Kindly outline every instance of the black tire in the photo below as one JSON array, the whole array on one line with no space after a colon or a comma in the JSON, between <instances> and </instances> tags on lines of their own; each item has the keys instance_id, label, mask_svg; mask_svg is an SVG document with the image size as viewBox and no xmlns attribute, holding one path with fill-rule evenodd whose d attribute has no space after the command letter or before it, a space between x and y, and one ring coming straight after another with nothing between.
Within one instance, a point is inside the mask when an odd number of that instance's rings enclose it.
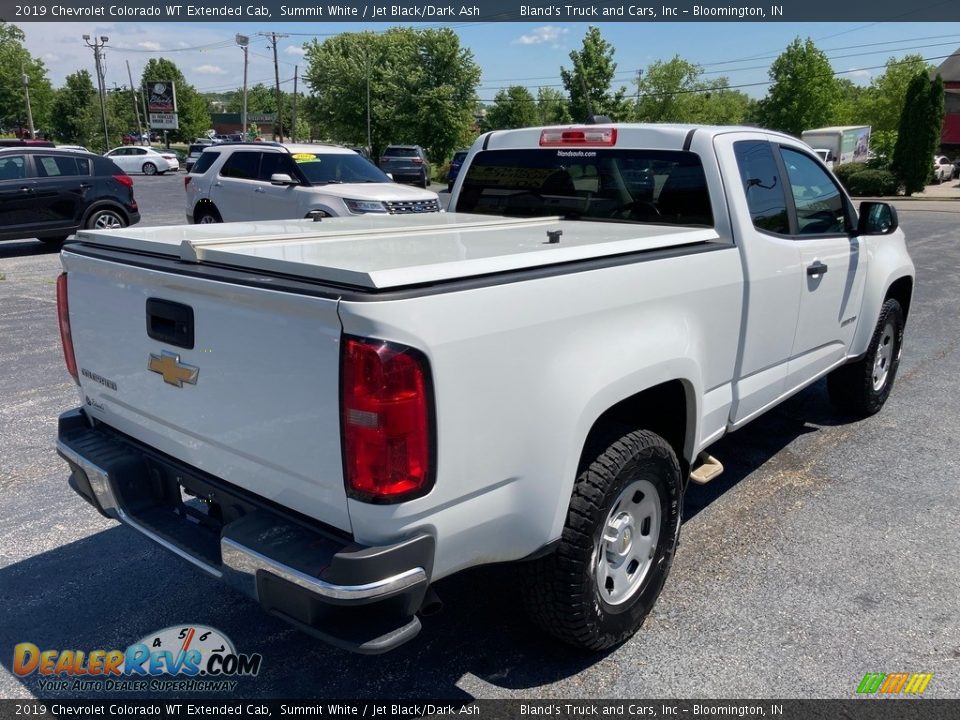
<instances>
[{"instance_id":1,"label":"black tire","mask_svg":"<svg viewBox=\"0 0 960 720\"><path fill-rule=\"evenodd\" d=\"M829 396L834 405L843 411L857 416L864 417L874 414L882 408L892 390L899 364L905 322L902 308L897 300L891 298L884 302L866 355L860 360L843 366L830 373L827 380Z\"/></svg>"},{"instance_id":2,"label":"black tire","mask_svg":"<svg viewBox=\"0 0 960 720\"><path fill-rule=\"evenodd\" d=\"M447 189L448 193L452 193L452 191L454 183L452 182L448 182L448 184Z\"/></svg>"},{"instance_id":3,"label":"black tire","mask_svg":"<svg viewBox=\"0 0 960 720\"><path fill-rule=\"evenodd\" d=\"M651 431L632 431L602 447L582 470L576 482L559 546L548 556L519 566L524 600L529 616L546 632L577 648L593 651L603 650L624 642L639 629L661 591L670 569L679 535L682 493L681 471L675 453L667 442ZM645 501L649 496L651 505L660 508L656 521L658 533L654 544L652 524L647 524L648 545L637 544L640 548L650 547L646 566L634 569L634 577L625 586L627 594L615 603L608 602L614 590L609 563L610 545L633 547L633 539L645 535L642 524L627 536L624 528L614 543L604 541L604 530L615 523L614 514L627 504ZM646 495L628 488L644 482L657 493ZM635 560L627 560L628 549L620 559L627 571ZM620 493L628 493L629 500L623 500ZM599 574L608 576L600 581Z\"/></svg>"},{"instance_id":4,"label":"black tire","mask_svg":"<svg viewBox=\"0 0 960 720\"><path fill-rule=\"evenodd\" d=\"M157 167L154 163L150 162L146 162L142 167L142 171L144 175L151 176L157 174Z\"/></svg>"},{"instance_id":5,"label":"black tire","mask_svg":"<svg viewBox=\"0 0 960 720\"><path fill-rule=\"evenodd\" d=\"M107 229L119 229L127 226L127 220L124 214L118 210L111 208L100 208L91 213L85 224L86 229L104 230Z\"/></svg>"},{"instance_id":6,"label":"black tire","mask_svg":"<svg viewBox=\"0 0 960 720\"><path fill-rule=\"evenodd\" d=\"M70 236L61 236L55 237L40 238L41 242L51 247L60 247L66 240Z\"/></svg>"},{"instance_id":7,"label":"black tire","mask_svg":"<svg viewBox=\"0 0 960 720\"><path fill-rule=\"evenodd\" d=\"M195 212L193 220L195 224L204 224L219 223L223 222L219 213L213 206L206 206L200 208Z\"/></svg>"},{"instance_id":8,"label":"black tire","mask_svg":"<svg viewBox=\"0 0 960 720\"><path fill-rule=\"evenodd\" d=\"M422 187L427 190L430 186L430 181L428 176L424 175L422 182Z\"/></svg>"}]
</instances>

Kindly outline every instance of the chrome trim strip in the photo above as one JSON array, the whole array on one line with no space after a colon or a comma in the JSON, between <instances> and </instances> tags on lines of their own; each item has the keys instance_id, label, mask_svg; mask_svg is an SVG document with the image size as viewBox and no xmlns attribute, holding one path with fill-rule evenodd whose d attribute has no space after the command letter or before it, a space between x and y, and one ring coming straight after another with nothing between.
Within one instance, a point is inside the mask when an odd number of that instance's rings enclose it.
<instances>
[{"instance_id":1,"label":"chrome trim strip","mask_svg":"<svg viewBox=\"0 0 960 720\"><path fill-rule=\"evenodd\" d=\"M276 561L229 538L221 538L221 553L224 567L249 578L255 584L255 577L258 570L268 571L280 577L322 597L339 600L359 600L375 598L408 588L421 582L426 582L426 571L420 567L412 568L393 576L362 585L338 585L308 575Z\"/></svg>"}]
</instances>

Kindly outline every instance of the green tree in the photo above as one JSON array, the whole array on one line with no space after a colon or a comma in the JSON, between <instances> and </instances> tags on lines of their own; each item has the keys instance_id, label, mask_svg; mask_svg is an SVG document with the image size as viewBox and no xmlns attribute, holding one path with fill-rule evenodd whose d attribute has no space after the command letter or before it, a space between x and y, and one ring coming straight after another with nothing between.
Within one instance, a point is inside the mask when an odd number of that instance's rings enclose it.
<instances>
[{"instance_id":1,"label":"green tree","mask_svg":"<svg viewBox=\"0 0 960 720\"><path fill-rule=\"evenodd\" d=\"M276 89L260 82L253 86L248 88L247 99L247 105L248 113L267 113L277 115ZM289 139L292 135L293 111L293 94L281 91L281 98L283 123L278 128L285 138ZM304 117L304 99L303 94L298 92L298 99L297 138L309 138L309 126ZM231 113L242 113L243 103L243 93L240 89L230 94L225 105L225 111Z\"/></svg>"},{"instance_id":2,"label":"green tree","mask_svg":"<svg viewBox=\"0 0 960 720\"><path fill-rule=\"evenodd\" d=\"M140 86L144 87L148 81L171 81L175 82L179 130L169 131L168 138L173 142L189 142L195 138L204 135L211 125L211 121L207 103L194 87L187 82L176 64L169 60L162 58L151 58L147 63L142 74Z\"/></svg>"},{"instance_id":3,"label":"green tree","mask_svg":"<svg viewBox=\"0 0 960 720\"><path fill-rule=\"evenodd\" d=\"M581 51L573 50L569 55L573 65L571 69L561 68L561 79L570 99L569 106L570 113L575 121L581 122L591 115L607 115L616 120L624 120L628 114L628 105L625 100L626 88L622 86L615 91L610 89L618 66L614 60L614 48L602 36L599 29L590 25L583 39Z\"/></svg>"},{"instance_id":4,"label":"green tree","mask_svg":"<svg viewBox=\"0 0 960 720\"><path fill-rule=\"evenodd\" d=\"M945 110L945 104L944 81L938 73L930 85L928 126L929 140L932 150L931 155L939 152L942 135L942 128Z\"/></svg>"},{"instance_id":5,"label":"green tree","mask_svg":"<svg viewBox=\"0 0 960 720\"><path fill-rule=\"evenodd\" d=\"M932 169L932 159L935 149L931 124L931 118L933 114L931 84L926 73L922 72L914 76L908 85L901 115L896 143L894 147L891 170L903 186L907 195L923 190L930 176Z\"/></svg>"},{"instance_id":6,"label":"green tree","mask_svg":"<svg viewBox=\"0 0 960 720\"><path fill-rule=\"evenodd\" d=\"M97 93L88 70L80 70L67 76L63 86L56 90L52 104L51 129L55 138L62 143L79 144L89 147L91 138L96 132L96 124L90 125L90 107L97 103Z\"/></svg>"},{"instance_id":7,"label":"green tree","mask_svg":"<svg viewBox=\"0 0 960 720\"><path fill-rule=\"evenodd\" d=\"M799 136L803 130L825 126L833 123L837 114L841 91L826 55L809 39L802 41L797 37L772 64L768 74L772 84L766 97L760 101L757 110L757 118L762 126Z\"/></svg>"},{"instance_id":8,"label":"green tree","mask_svg":"<svg viewBox=\"0 0 960 720\"><path fill-rule=\"evenodd\" d=\"M493 106L488 109L483 125L485 130L508 129L534 126L538 124L539 113L535 99L528 89L522 86L511 86L497 92Z\"/></svg>"},{"instance_id":9,"label":"green tree","mask_svg":"<svg viewBox=\"0 0 960 720\"><path fill-rule=\"evenodd\" d=\"M306 107L312 124L325 136L342 143L367 145L368 87L371 143L375 155L389 143L415 143L424 146L433 162L442 162L458 147L473 125L480 71L470 51L462 47L456 34L450 29L417 29L409 28L392 28L380 35L371 32L339 34L320 43L315 41L305 46L308 65L304 78L314 95Z\"/></svg>"},{"instance_id":10,"label":"green tree","mask_svg":"<svg viewBox=\"0 0 960 720\"><path fill-rule=\"evenodd\" d=\"M0 112L0 126L28 128L26 101L23 83L23 74L27 75L31 108L35 131L42 132L48 130L54 93L44 63L30 54L23 45L25 34L15 25L0 21Z\"/></svg>"},{"instance_id":11,"label":"green tree","mask_svg":"<svg viewBox=\"0 0 960 720\"><path fill-rule=\"evenodd\" d=\"M634 111L635 120L649 122L683 122L713 124L738 124L744 121L751 100L744 93L729 89L729 82L725 76L705 81L702 67L675 56L672 60L653 62L636 81L638 97Z\"/></svg>"},{"instance_id":12,"label":"green tree","mask_svg":"<svg viewBox=\"0 0 960 720\"><path fill-rule=\"evenodd\" d=\"M888 59L884 73L874 78L865 92L861 102L862 114L856 122L871 125L873 132L882 131L897 131L908 85L916 75L933 69L919 54L910 54L899 59L892 57Z\"/></svg>"},{"instance_id":13,"label":"green tree","mask_svg":"<svg viewBox=\"0 0 960 720\"><path fill-rule=\"evenodd\" d=\"M537 94L537 100L538 120L540 124L549 125L567 124L572 120L567 99L562 92L554 88L548 87L539 87Z\"/></svg>"}]
</instances>

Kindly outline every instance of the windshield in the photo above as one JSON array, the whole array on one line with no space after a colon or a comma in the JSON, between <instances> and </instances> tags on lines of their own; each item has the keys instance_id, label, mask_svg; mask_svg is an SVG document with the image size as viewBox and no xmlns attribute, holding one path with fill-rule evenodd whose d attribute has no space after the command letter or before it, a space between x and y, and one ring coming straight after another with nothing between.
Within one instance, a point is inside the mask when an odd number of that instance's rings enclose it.
<instances>
[{"instance_id":1,"label":"windshield","mask_svg":"<svg viewBox=\"0 0 960 720\"><path fill-rule=\"evenodd\" d=\"M692 152L654 150L625 150L613 148L539 148L483 151L475 155L468 169L456 207L456 211L519 217L532 217L558 215L570 219L708 226L713 226L712 210L701 160Z\"/></svg>"},{"instance_id":2,"label":"windshield","mask_svg":"<svg viewBox=\"0 0 960 720\"><path fill-rule=\"evenodd\" d=\"M340 183L387 183L392 182L384 173L362 157L354 153L305 153L299 152L292 154L292 158L310 183L315 184Z\"/></svg>"}]
</instances>

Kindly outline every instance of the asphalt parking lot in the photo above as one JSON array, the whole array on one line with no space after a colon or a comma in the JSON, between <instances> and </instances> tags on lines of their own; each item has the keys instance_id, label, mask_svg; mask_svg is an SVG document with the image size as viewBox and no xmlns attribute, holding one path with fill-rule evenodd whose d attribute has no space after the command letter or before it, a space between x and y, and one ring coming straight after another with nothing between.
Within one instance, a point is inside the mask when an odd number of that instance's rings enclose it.
<instances>
[{"instance_id":1,"label":"asphalt parking lot","mask_svg":"<svg viewBox=\"0 0 960 720\"><path fill-rule=\"evenodd\" d=\"M414 641L387 656L363 657L340 652L299 633L132 531L100 517L67 487L67 469L54 450L57 415L77 404L76 388L64 370L57 329L54 282L59 270L58 255L36 240L0 242L0 587L0 698L54 697L38 688L36 677L19 678L12 672L12 647L29 641L43 648L120 649L155 630L186 623L210 625L230 636L239 651L263 654L261 675L241 681L230 697L563 698L732 698L851 697L865 672L933 672L927 697L960 697L960 357L960 201L901 202L898 208L919 275L899 375L889 403L878 416L854 423L834 415L822 381L714 447L727 471L710 485L689 490L681 546L663 595L640 633L622 647L597 657L577 654L540 637L517 610L509 571L485 568L442 582L436 590L447 604ZM184 223L182 175L134 179L145 225Z\"/></svg>"}]
</instances>

